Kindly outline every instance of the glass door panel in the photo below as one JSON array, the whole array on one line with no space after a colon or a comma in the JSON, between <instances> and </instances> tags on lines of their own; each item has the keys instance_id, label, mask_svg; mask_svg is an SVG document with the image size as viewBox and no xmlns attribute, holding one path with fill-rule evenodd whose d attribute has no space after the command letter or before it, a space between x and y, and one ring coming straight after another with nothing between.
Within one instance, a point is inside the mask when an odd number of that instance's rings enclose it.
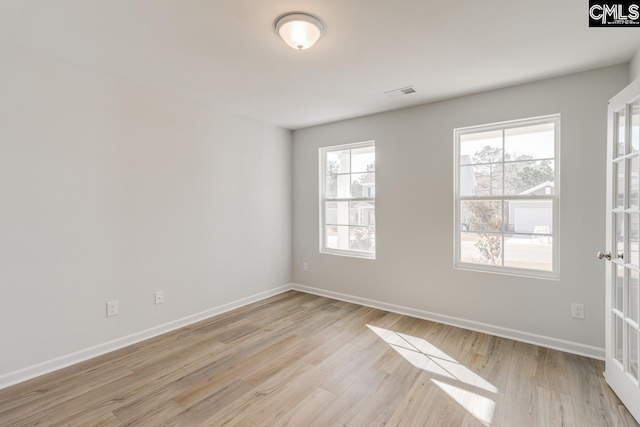
<instances>
[{"instance_id":1,"label":"glass door panel","mask_svg":"<svg viewBox=\"0 0 640 427\"><path fill-rule=\"evenodd\" d=\"M628 351L629 369L629 373L633 379L638 380L638 370L639 366L638 349L638 343L639 339L638 334L639 334L638 329L628 324Z\"/></svg>"},{"instance_id":2,"label":"glass door panel","mask_svg":"<svg viewBox=\"0 0 640 427\"><path fill-rule=\"evenodd\" d=\"M634 411L627 402L637 403L640 399L640 333L639 329L640 315L640 78L632 97L618 99L624 91L610 101L608 113L609 124L608 135L608 175L607 202L608 218L607 237L608 245L605 258L611 261L607 266L607 327L606 380L637 419L640 415L640 411Z\"/></svg>"},{"instance_id":3,"label":"glass door panel","mask_svg":"<svg viewBox=\"0 0 640 427\"><path fill-rule=\"evenodd\" d=\"M625 164L624 160L614 163L615 177L616 194L615 207L624 208L624 204L625 186Z\"/></svg>"},{"instance_id":4,"label":"glass door panel","mask_svg":"<svg viewBox=\"0 0 640 427\"><path fill-rule=\"evenodd\" d=\"M629 231L628 236L628 241L629 247L627 253L630 255L626 261L637 267L639 264L638 242L639 236L639 217L638 213L633 212L627 214Z\"/></svg>"},{"instance_id":5,"label":"glass door panel","mask_svg":"<svg viewBox=\"0 0 640 427\"><path fill-rule=\"evenodd\" d=\"M640 151L640 99L631 104L630 108L631 112L631 127L630 131L631 137L631 151L636 152Z\"/></svg>"},{"instance_id":6,"label":"glass door panel","mask_svg":"<svg viewBox=\"0 0 640 427\"><path fill-rule=\"evenodd\" d=\"M625 125L626 124L625 117L625 111L623 110L615 113L615 122L617 125L616 133L617 149L617 157L626 155L626 147L625 142L626 138Z\"/></svg>"},{"instance_id":7,"label":"glass door panel","mask_svg":"<svg viewBox=\"0 0 640 427\"><path fill-rule=\"evenodd\" d=\"M640 159L637 155L633 155L629 160L629 168L630 174L629 181L629 207L633 208L638 209L639 205L639 191L640 187L639 182L640 175L639 174L639 167Z\"/></svg>"},{"instance_id":8,"label":"glass door panel","mask_svg":"<svg viewBox=\"0 0 640 427\"><path fill-rule=\"evenodd\" d=\"M615 268L616 276L614 281L613 294L613 308L622 312L624 308L623 303L624 305L624 267L621 265L617 265Z\"/></svg>"},{"instance_id":9,"label":"glass door panel","mask_svg":"<svg viewBox=\"0 0 640 427\"><path fill-rule=\"evenodd\" d=\"M627 302L628 306L627 310L629 318L636 323L640 323L639 314L639 272L631 270L630 273L630 278L628 286Z\"/></svg>"},{"instance_id":10,"label":"glass door panel","mask_svg":"<svg viewBox=\"0 0 640 427\"><path fill-rule=\"evenodd\" d=\"M624 237L625 233L624 220L625 213L614 213L615 234L615 238L614 247L616 253L616 257L620 259L624 260L624 255L625 249L624 250L625 243Z\"/></svg>"},{"instance_id":11,"label":"glass door panel","mask_svg":"<svg viewBox=\"0 0 640 427\"><path fill-rule=\"evenodd\" d=\"M613 314L614 322L614 330L615 328L614 337L614 356L617 361L622 364L624 359L623 356L623 346L624 342L623 325L623 320L615 314Z\"/></svg>"}]
</instances>

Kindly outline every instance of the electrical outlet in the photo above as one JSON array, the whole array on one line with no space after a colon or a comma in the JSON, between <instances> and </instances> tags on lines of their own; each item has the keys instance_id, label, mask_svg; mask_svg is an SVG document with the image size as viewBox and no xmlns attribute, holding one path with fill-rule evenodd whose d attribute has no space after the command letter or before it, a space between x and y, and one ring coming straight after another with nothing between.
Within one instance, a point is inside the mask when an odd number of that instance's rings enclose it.
<instances>
[{"instance_id":1,"label":"electrical outlet","mask_svg":"<svg viewBox=\"0 0 640 427\"><path fill-rule=\"evenodd\" d=\"M107 302L107 311L106 313L107 317L117 316L119 312L118 301L116 300L114 301Z\"/></svg>"},{"instance_id":2,"label":"electrical outlet","mask_svg":"<svg viewBox=\"0 0 640 427\"><path fill-rule=\"evenodd\" d=\"M155 293L155 304L162 304L164 301L164 292L162 291L158 291L156 292Z\"/></svg>"},{"instance_id":3,"label":"electrical outlet","mask_svg":"<svg viewBox=\"0 0 640 427\"><path fill-rule=\"evenodd\" d=\"M584 304L572 303L571 310L571 314L572 318L580 319L584 319L585 312L584 311Z\"/></svg>"},{"instance_id":4,"label":"electrical outlet","mask_svg":"<svg viewBox=\"0 0 640 427\"><path fill-rule=\"evenodd\" d=\"M303 262L302 268L304 272L308 272L308 264L307 262Z\"/></svg>"}]
</instances>

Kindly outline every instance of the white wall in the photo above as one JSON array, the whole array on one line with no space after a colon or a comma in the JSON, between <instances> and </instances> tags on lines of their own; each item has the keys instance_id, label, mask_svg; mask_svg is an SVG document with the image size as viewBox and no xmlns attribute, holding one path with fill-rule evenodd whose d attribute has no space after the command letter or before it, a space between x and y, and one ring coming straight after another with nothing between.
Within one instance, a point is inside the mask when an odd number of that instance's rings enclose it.
<instances>
[{"instance_id":1,"label":"white wall","mask_svg":"<svg viewBox=\"0 0 640 427\"><path fill-rule=\"evenodd\" d=\"M39 55L1 46L0 59L0 375L99 344L289 283L291 272L291 132L217 110ZM120 301L120 316L105 318L105 302L116 299ZM165 291L165 304L153 305L153 292Z\"/></svg>"},{"instance_id":2,"label":"white wall","mask_svg":"<svg viewBox=\"0 0 640 427\"><path fill-rule=\"evenodd\" d=\"M600 348L604 347L604 262L596 260L595 253L605 247L605 164L607 100L629 83L628 65L616 66L391 112L295 131L293 150L293 237L293 277L294 283L474 321ZM561 280L555 281L458 270L453 269L453 128L550 114L561 113ZM376 180L377 260L371 260L319 254L318 221L318 147L376 139ZM586 320L575 320L570 317L571 302L585 303ZM309 272L302 272L302 261L308 262Z\"/></svg>"},{"instance_id":3,"label":"white wall","mask_svg":"<svg viewBox=\"0 0 640 427\"><path fill-rule=\"evenodd\" d=\"M631 59L629 63L630 81L632 81L640 77L640 46Z\"/></svg>"}]
</instances>

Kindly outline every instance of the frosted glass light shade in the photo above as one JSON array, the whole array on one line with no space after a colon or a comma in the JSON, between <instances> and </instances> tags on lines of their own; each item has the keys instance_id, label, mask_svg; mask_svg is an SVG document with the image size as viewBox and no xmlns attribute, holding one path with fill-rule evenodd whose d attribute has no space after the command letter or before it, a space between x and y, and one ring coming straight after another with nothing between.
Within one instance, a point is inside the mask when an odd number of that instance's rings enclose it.
<instances>
[{"instance_id":1,"label":"frosted glass light shade","mask_svg":"<svg viewBox=\"0 0 640 427\"><path fill-rule=\"evenodd\" d=\"M286 43L293 48L299 50L307 49L317 42L324 32L324 25L319 19L311 15L300 13L293 13L280 16L275 23L275 30Z\"/></svg>"}]
</instances>

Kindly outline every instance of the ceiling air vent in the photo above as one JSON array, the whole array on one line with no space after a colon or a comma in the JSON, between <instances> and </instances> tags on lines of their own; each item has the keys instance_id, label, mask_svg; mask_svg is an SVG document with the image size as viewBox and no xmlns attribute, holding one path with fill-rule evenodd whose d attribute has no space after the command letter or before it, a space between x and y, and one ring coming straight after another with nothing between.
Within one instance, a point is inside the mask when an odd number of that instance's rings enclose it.
<instances>
[{"instance_id":1,"label":"ceiling air vent","mask_svg":"<svg viewBox=\"0 0 640 427\"><path fill-rule=\"evenodd\" d=\"M416 90L412 87L414 86L408 86L403 88L395 89L390 91L384 92L387 96L392 97L397 97L411 94L416 92Z\"/></svg>"}]
</instances>

